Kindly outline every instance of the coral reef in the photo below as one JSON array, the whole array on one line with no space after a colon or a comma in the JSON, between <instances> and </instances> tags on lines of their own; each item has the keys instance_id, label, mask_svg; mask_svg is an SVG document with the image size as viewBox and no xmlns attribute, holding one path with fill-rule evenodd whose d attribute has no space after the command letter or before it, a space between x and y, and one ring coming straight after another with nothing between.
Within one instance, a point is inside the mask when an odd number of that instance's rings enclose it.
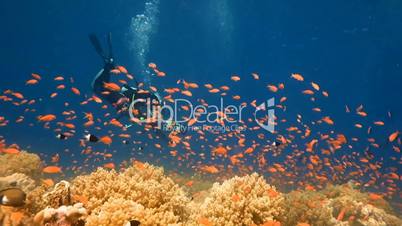
<instances>
[{"instance_id":1,"label":"coral reef","mask_svg":"<svg viewBox=\"0 0 402 226\"><path fill-rule=\"evenodd\" d=\"M393 215L392 209L386 201L379 197L375 199L371 199L369 194L360 192L346 183L345 185L329 186L321 191L294 191L285 195L285 200L282 205L286 212L278 218L284 226L290 226L302 222L312 225L323 226L359 225L402 225L402 220Z\"/></svg>"},{"instance_id":2,"label":"coral reef","mask_svg":"<svg viewBox=\"0 0 402 226\"><path fill-rule=\"evenodd\" d=\"M40 177L41 173L42 165L41 161L38 155L23 151L17 154L0 154L0 176L7 176L11 175L15 173L22 173L35 180Z\"/></svg>"},{"instance_id":3,"label":"coral reef","mask_svg":"<svg viewBox=\"0 0 402 226\"><path fill-rule=\"evenodd\" d=\"M94 172L76 177L71 181L61 181L55 185L47 183L37 186L31 176L40 175L40 161L37 156L22 152L24 156L30 158L24 167L16 167L26 161L15 155L0 155L0 163L10 158L10 162L0 165L0 172L7 175L0 177L0 189L14 187L22 189L27 195L25 206L17 208L0 205L0 225L54 225L75 226L86 225L91 226L128 225L130 221L137 221L144 225L202 225L206 226L219 225L306 226L344 226L348 225L357 226L365 225L370 226L397 226L402 225L401 219L397 217L388 203L380 194L364 193L354 188L350 184L333 186L328 186L320 191L293 191L287 194L280 193L261 176L255 173L241 177L236 176L221 183L216 183L210 188L210 182L195 177L175 175L176 182L164 174L164 170L146 163L137 162L120 172L99 168Z\"/></svg>"},{"instance_id":4,"label":"coral reef","mask_svg":"<svg viewBox=\"0 0 402 226\"><path fill-rule=\"evenodd\" d=\"M208 196L199 208L195 207L191 219L198 221L202 220L207 221L215 225L245 225L262 224L268 221L274 220L274 218L282 213L282 208L279 206L283 199L282 194L277 192L275 188L267 184L264 178L255 173L250 175L242 177L235 177L226 181L221 184L215 183L211 189Z\"/></svg>"},{"instance_id":5,"label":"coral reef","mask_svg":"<svg viewBox=\"0 0 402 226\"><path fill-rule=\"evenodd\" d=\"M280 222L285 226L291 226L296 225L301 222L319 226L327 226L336 225L335 220L332 215L332 210L329 205L329 201L326 196L320 193L313 191L293 191L285 195L284 202L282 203L282 207L285 211L283 213L279 218Z\"/></svg>"},{"instance_id":6,"label":"coral reef","mask_svg":"<svg viewBox=\"0 0 402 226\"><path fill-rule=\"evenodd\" d=\"M382 205L375 206L371 204L370 200L366 198L369 195L362 193L358 192L357 190L353 190L348 194L342 192L340 196L333 198L329 199L329 205L332 211L332 215L337 218L337 220L345 223L348 222L352 225L357 225L382 226L395 226L402 225L402 220L398 218L391 214L391 208L388 204L384 204L385 200L380 201L376 200L376 203L380 203ZM360 200L355 197L362 197Z\"/></svg>"},{"instance_id":7,"label":"coral reef","mask_svg":"<svg viewBox=\"0 0 402 226\"><path fill-rule=\"evenodd\" d=\"M22 190L26 193L27 193L33 190L36 186L36 184L34 180L24 174L20 173L15 173L13 174L8 176L2 177L0 177L0 190L1 190L12 187L20 188Z\"/></svg>"},{"instance_id":8,"label":"coral reef","mask_svg":"<svg viewBox=\"0 0 402 226\"><path fill-rule=\"evenodd\" d=\"M71 202L71 198L70 183L68 182L63 180L58 183L52 188L41 196L45 206L48 207L56 208L62 205L70 205L72 201Z\"/></svg>"},{"instance_id":9,"label":"coral reef","mask_svg":"<svg viewBox=\"0 0 402 226\"><path fill-rule=\"evenodd\" d=\"M355 220L362 225L375 226L398 226L402 225L402 220L395 216L391 215L387 213L383 210L375 207L371 205L363 205L359 202L360 205L354 207L358 209L358 218Z\"/></svg>"},{"instance_id":10,"label":"coral reef","mask_svg":"<svg viewBox=\"0 0 402 226\"><path fill-rule=\"evenodd\" d=\"M361 192L355 188L349 182L348 184L338 185L330 185L328 186L323 190L319 192L323 194L328 198L331 199L342 199L346 200L343 202L358 200L358 201L363 203L364 204L370 204L378 208L382 209L388 213L393 214L395 214L388 202L386 201L380 196L374 198L370 197L370 194Z\"/></svg>"},{"instance_id":11,"label":"coral reef","mask_svg":"<svg viewBox=\"0 0 402 226\"><path fill-rule=\"evenodd\" d=\"M95 226L118 225L124 225L124 223L130 220L137 219L145 219L145 209L142 205L129 200L111 198L106 202L89 216L86 220L86 226Z\"/></svg>"},{"instance_id":12,"label":"coral reef","mask_svg":"<svg viewBox=\"0 0 402 226\"><path fill-rule=\"evenodd\" d=\"M144 206L133 201L119 198L111 198L106 202L99 208L92 213L86 220L86 226L98 226L119 225L123 225L129 221L133 220L137 220L143 225L182 225L178 223L177 215L176 217L173 212L169 211L164 212L157 209L149 208L145 208Z\"/></svg>"},{"instance_id":13,"label":"coral reef","mask_svg":"<svg viewBox=\"0 0 402 226\"><path fill-rule=\"evenodd\" d=\"M92 219L91 222L95 222L94 218L103 216L109 207L117 209L116 200L123 199L127 201L124 205L135 206L140 212L141 206L145 209L141 212L145 217L137 219L141 222L141 225L163 225L177 223L185 221L188 217L189 213L186 207L190 200L182 189L169 178L164 175L163 169L154 167L148 164L136 163L135 165L120 173L99 168L97 171L89 175L77 177L73 182L73 186L72 190L75 197L86 197L88 200L85 206L90 213L89 219ZM112 223L117 224L131 220L133 216L137 217L140 216L133 213L129 213L116 211L113 216Z\"/></svg>"},{"instance_id":14,"label":"coral reef","mask_svg":"<svg viewBox=\"0 0 402 226\"><path fill-rule=\"evenodd\" d=\"M42 185L41 186L37 186L35 189L28 193L27 192L26 205L26 210L27 208L29 212L34 214L37 213L45 208L46 208L47 204L42 197L46 192L48 189L46 186Z\"/></svg>"},{"instance_id":15,"label":"coral reef","mask_svg":"<svg viewBox=\"0 0 402 226\"><path fill-rule=\"evenodd\" d=\"M48 187L44 185L38 186L27 195L27 202L26 208L30 210L31 213L36 213L48 207L57 208L63 205L67 206L73 203L70 187L71 186L69 182L63 180L56 184L52 187Z\"/></svg>"},{"instance_id":16,"label":"coral reef","mask_svg":"<svg viewBox=\"0 0 402 226\"><path fill-rule=\"evenodd\" d=\"M30 214L23 209L19 208L10 207L0 206L0 225L5 226L18 226L33 225L32 218Z\"/></svg>"}]
</instances>

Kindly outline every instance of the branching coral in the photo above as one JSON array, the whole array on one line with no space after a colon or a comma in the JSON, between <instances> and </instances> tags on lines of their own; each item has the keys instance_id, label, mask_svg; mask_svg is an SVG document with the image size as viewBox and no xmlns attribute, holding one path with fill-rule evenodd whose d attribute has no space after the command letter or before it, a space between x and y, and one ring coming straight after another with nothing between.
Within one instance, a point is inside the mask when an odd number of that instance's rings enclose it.
<instances>
[{"instance_id":1,"label":"branching coral","mask_svg":"<svg viewBox=\"0 0 402 226\"><path fill-rule=\"evenodd\" d=\"M24 174L20 173L15 173L11 175L4 177L0 177L0 190L7 189L5 188L15 187L19 188L25 192L26 193L27 193L33 190L35 187L36 186L35 181Z\"/></svg>"},{"instance_id":2,"label":"branching coral","mask_svg":"<svg viewBox=\"0 0 402 226\"><path fill-rule=\"evenodd\" d=\"M41 175L41 161L38 155L22 151L17 154L0 154L0 176L7 176L11 175L15 173L23 173L31 178L36 179Z\"/></svg>"},{"instance_id":3,"label":"branching coral","mask_svg":"<svg viewBox=\"0 0 402 226\"><path fill-rule=\"evenodd\" d=\"M73 186L72 190L75 196L85 197L89 200L85 205L90 212L90 219L100 216L98 214L104 213L105 209L104 205L114 205L115 201L108 202L109 198L118 199L123 199L131 202L125 203L128 205L143 206L146 213L152 212L152 222L157 225L163 225L167 223L177 223L187 220L188 214L186 209L189 199L183 190L169 178L165 176L162 168L157 168L147 164L138 163L120 174L113 171L107 171L103 169L99 169L95 172L89 175L77 177L73 182ZM153 225L144 223L151 217L139 219L143 225ZM123 220L130 220L125 218L113 218L119 223Z\"/></svg>"},{"instance_id":4,"label":"branching coral","mask_svg":"<svg viewBox=\"0 0 402 226\"><path fill-rule=\"evenodd\" d=\"M264 178L255 173L254 174L242 177L235 177L220 184L216 182L211 189L209 195L199 207L194 209L192 219L196 222L192 222L192 224L197 224L200 219L204 219L214 225L245 225L262 224L268 221L272 221L277 216L281 214L282 210L280 204L283 200L282 194L276 191L276 189L267 184Z\"/></svg>"}]
</instances>

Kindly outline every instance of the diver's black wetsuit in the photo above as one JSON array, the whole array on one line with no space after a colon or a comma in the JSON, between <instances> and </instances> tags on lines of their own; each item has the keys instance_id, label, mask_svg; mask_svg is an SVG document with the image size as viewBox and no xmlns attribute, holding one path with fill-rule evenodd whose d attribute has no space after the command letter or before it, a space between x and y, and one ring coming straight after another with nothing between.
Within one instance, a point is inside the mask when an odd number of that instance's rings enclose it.
<instances>
[{"instance_id":1,"label":"diver's black wetsuit","mask_svg":"<svg viewBox=\"0 0 402 226\"><path fill-rule=\"evenodd\" d=\"M152 104L152 106L162 106L163 104L158 94L149 91L139 90L138 82L135 79L136 87L125 85L122 87L121 91L111 91L105 88L104 84L111 82L111 72L115 67L112 51L111 36L109 33L107 41L109 50L109 55L105 55L99 41L95 35L91 34L89 37L92 44L97 52L102 58L104 62L104 66L95 77L92 83L93 92L98 96L105 100L115 107L119 114L118 119L124 116L128 117L132 116L141 120L144 121L149 118L148 111L148 103ZM167 138L167 135L162 132L161 128L156 128L157 124L153 121L154 128L161 137ZM178 124L174 122L168 124L172 128L169 134L172 132L177 133ZM137 111L135 116L129 114L130 110L130 106ZM131 124L125 126L130 128Z\"/></svg>"},{"instance_id":2,"label":"diver's black wetsuit","mask_svg":"<svg viewBox=\"0 0 402 226\"><path fill-rule=\"evenodd\" d=\"M111 91L104 88L104 84L110 82L111 76L110 72L114 67L115 66L111 63L105 63L104 67L99 71L92 83L93 92L97 95L108 101L109 103L113 104L117 102L120 98L125 97L119 92L111 92ZM103 93L106 91L110 92L107 94Z\"/></svg>"},{"instance_id":3,"label":"diver's black wetsuit","mask_svg":"<svg viewBox=\"0 0 402 226\"><path fill-rule=\"evenodd\" d=\"M111 80L111 70L115 68L114 60L112 50L111 40L111 36L109 33L107 41L109 49L109 53L107 56L104 52L97 37L93 33L89 37L91 42L95 48L97 52L102 58L104 62L104 66L98 73L92 83L92 87L95 94L101 97L107 101L111 104L115 104L122 98L126 97L131 99L135 91L135 88L127 86L125 88L126 93L120 92L112 92L104 87L104 83L109 83ZM106 90L109 94L105 94ZM127 91L132 91L128 93Z\"/></svg>"},{"instance_id":4,"label":"diver's black wetsuit","mask_svg":"<svg viewBox=\"0 0 402 226\"><path fill-rule=\"evenodd\" d=\"M109 53L107 56L104 52L98 39L93 33L89 35L90 40L94 47L96 51L102 58L104 62L104 66L98 73L95 77L92 83L92 88L94 93L114 106L119 113L124 113L123 115L128 116L127 111L129 104L132 100L137 90L137 87L132 87L127 85L123 86L121 92L115 91L111 91L105 88L104 84L111 82L111 72L115 67L113 55L112 50L111 38L111 34L108 35L107 43L109 49ZM127 100L122 104L118 103L125 98ZM125 111L121 112L122 108ZM121 117L122 115L118 116Z\"/></svg>"},{"instance_id":5,"label":"diver's black wetsuit","mask_svg":"<svg viewBox=\"0 0 402 226\"><path fill-rule=\"evenodd\" d=\"M104 52L97 37L93 33L89 37L92 44L97 52L102 58L104 62L104 66L98 73L95 77L92 83L92 87L95 94L101 97L108 102L113 105L120 114L119 119L122 115L129 116L128 112L129 106L134 102L132 101L137 100L133 105L133 108L138 110L139 113L138 118L146 118L147 104L143 101L138 101L141 100L147 100L156 105L160 105L161 103L158 97L155 93L147 92L138 92L138 83L135 79L136 87L125 85L122 88L120 92L115 91L115 92L109 90L105 88L104 84L111 82L111 72L115 67L112 51L111 39L111 35L109 33L107 41L109 50L109 54L107 56ZM124 101L120 100L124 99ZM119 102L123 102L122 104Z\"/></svg>"}]
</instances>

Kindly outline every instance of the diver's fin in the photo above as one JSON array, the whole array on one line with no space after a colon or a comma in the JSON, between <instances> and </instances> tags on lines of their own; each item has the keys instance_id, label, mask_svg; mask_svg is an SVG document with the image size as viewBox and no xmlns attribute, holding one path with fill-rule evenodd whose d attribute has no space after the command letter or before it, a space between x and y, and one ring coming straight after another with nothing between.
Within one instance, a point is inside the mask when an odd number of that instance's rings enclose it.
<instances>
[{"instance_id":1,"label":"diver's fin","mask_svg":"<svg viewBox=\"0 0 402 226\"><path fill-rule=\"evenodd\" d=\"M104 59L105 59L105 56L103 50L99 41L97 37L94 33L90 33L92 34L89 34L89 38L97 53Z\"/></svg>"},{"instance_id":2,"label":"diver's fin","mask_svg":"<svg viewBox=\"0 0 402 226\"><path fill-rule=\"evenodd\" d=\"M109 58L113 58L113 54L112 43L112 35L113 34L109 33L108 32L107 43L109 50Z\"/></svg>"}]
</instances>

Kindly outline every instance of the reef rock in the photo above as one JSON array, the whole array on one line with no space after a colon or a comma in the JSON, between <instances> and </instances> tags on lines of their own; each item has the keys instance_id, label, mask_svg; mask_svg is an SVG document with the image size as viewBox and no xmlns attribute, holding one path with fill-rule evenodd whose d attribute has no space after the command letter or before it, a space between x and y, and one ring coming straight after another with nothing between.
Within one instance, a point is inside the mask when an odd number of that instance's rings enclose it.
<instances>
[{"instance_id":1,"label":"reef rock","mask_svg":"<svg viewBox=\"0 0 402 226\"><path fill-rule=\"evenodd\" d=\"M57 209L49 207L41 211L35 215L33 222L38 225L55 226L72 226L85 225L83 220L87 214L87 212L82 203L77 203L72 206L61 206Z\"/></svg>"},{"instance_id":2,"label":"reef rock","mask_svg":"<svg viewBox=\"0 0 402 226\"><path fill-rule=\"evenodd\" d=\"M15 173L22 173L36 180L36 179L40 177L42 168L42 164L40 159L38 155L23 151L17 154L0 154L0 177L11 175Z\"/></svg>"},{"instance_id":3,"label":"reef rock","mask_svg":"<svg viewBox=\"0 0 402 226\"><path fill-rule=\"evenodd\" d=\"M0 178L0 190L6 189L7 188L11 188L16 187L14 188L19 188L25 192L26 193L27 193L33 190L36 186L36 184L34 180L24 174L20 173L15 173L9 176L1 177Z\"/></svg>"}]
</instances>

